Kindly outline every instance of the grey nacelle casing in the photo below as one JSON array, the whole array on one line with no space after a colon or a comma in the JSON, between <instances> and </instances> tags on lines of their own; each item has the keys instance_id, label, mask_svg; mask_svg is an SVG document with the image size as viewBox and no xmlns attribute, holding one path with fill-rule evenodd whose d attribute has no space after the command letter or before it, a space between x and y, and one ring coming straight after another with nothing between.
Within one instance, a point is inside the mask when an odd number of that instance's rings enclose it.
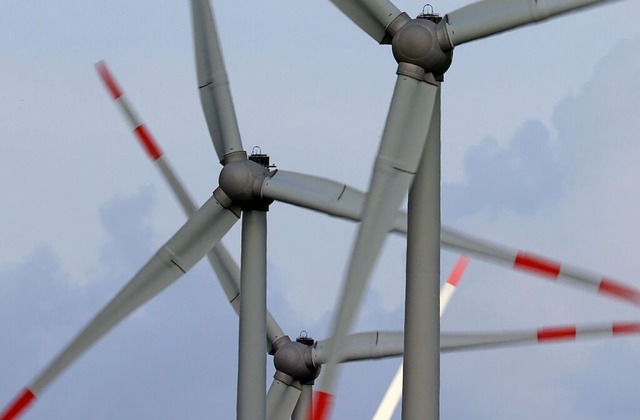
<instances>
[{"instance_id":1,"label":"grey nacelle casing","mask_svg":"<svg viewBox=\"0 0 640 420\"><path fill-rule=\"evenodd\" d=\"M320 372L320 366L313 366L310 354L310 347L302 343L290 341L276 350L274 357L274 363L276 370L282 372L303 383L309 383L316 379Z\"/></svg>"},{"instance_id":2,"label":"grey nacelle casing","mask_svg":"<svg viewBox=\"0 0 640 420\"><path fill-rule=\"evenodd\" d=\"M220 187L224 192L235 204L240 206L244 209L255 208L257 209L266 207L273 201L261 198L261 191L264 181L269 175L269 170L263 166L257 163L247 159L231 161L225 165L219 176L219 183Z\"/></svg>"},{"instance_id":3,"label":"grey nacelle casing","mask_svg":"<svg viewBox=\"0 0 640 420\"><path fill-rule=\"evenodd\" d=\"M441 38L446 37L446 33L442 24L437 24L427 19L412 19L400 28L393 38L392 43L392 50L394 57L398 63L407 63L415 65L423 69L426 73L430 73L437 77L443 75L448 69L452 62L453 53L452 49L445 48L446 44Z\"/></svg>"}]
</instances>

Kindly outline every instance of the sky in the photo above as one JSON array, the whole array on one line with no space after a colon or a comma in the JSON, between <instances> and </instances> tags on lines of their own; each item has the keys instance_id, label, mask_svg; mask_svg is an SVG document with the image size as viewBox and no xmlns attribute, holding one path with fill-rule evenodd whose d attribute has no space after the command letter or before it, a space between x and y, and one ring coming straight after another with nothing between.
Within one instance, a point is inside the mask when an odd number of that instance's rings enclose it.
<instances>
[{"instance_id":1,"label":"sky","mask_svg":"<svg viewBox=\"0 0 640 420\"><path fill-rule=\"evenodd\" d=\"M10 0L0 3L0 187L2 197L0 260L0 405L10 400L128 280L185 219L164 182L139 147L97 77L93 64L105 59L197 202L204 203L216 186L219 167L202 115L196 87L188 5L167 1L46 3ZM460 230L521 249L530 250L639 286L636 265L638 191L637 174L640 91L640 30L632 17L640 15L637 2L624 1L458 47L443 86L443 222ZM388 48L375 44L327 1L225 2L213 3L245 149L258 145L279 168L324 176L365 190L393 88L395 65ZM179 282L129 318L82 357L45 392L24 418L28 419L234 418L238 322L208 266L200 264ZM636 419L639 339L631 338L450 354L442 356L441 418ZM355 231L354 224L275 202L269 211L269 309L292 338L304 330L315 338L326 338ZM640 320L638 309L473 259L442 321L442 331L475 331L528 328L569 323ZM356 329L402 329L404 254L403 237L390 236L372 277ZM342 370L335 418L370 418L400 361L356 362ZM240 224L223 241L239 260ZM422 3L397 0L396 6L414 16L422 10ZM462 6L469 1L448 1L433 5L442 14ZM443 279L458 255L444 250L442 262Z\"/></svg>"}]
</instances>

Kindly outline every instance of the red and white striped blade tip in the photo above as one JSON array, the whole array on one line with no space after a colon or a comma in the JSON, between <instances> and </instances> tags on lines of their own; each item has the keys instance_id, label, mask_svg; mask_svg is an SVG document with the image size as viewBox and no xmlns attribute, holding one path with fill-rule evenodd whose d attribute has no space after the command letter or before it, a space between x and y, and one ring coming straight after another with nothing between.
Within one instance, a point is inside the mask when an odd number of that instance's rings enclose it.
<instances>
[{"instance_id":1,"label":"red and white striped blade tip","mask_svg":"<svg viewBox=\"0 0 640 420\"><path fill-rule=\"evenodd\" d=\"M469 258L465 256L461 256L458 260L456 264L451 272L447 281L450 284L456 288L465 271L469 263Z\"/></svg>"},{"instance_id":2,"label":"red and white striped blade tip","mask_svg":"<svg viewBox=\"0 0 640 420\"><path fill-rule=\"evenodd\" d=\"M1 415L0 420L11 420L16 419L33 403L36 398L32 391L26 388L25 388L21 394L9 405Z\"/></svg>"},{"instance_id":3,"label":"red and white striped blade tip","mask_svg":"<svg viewBox=\"0 0 640 420\"><path fill-rule=\"evenodd\" d=\"M311 420L328 420L330 415L331 410L333 403L333 395L325 392L319 391L315 391L312 402L312 413Z\"/></svg>"},{"instance_id":4,"label":"red and white striped blade tip","mask_svg":"<svg viewBox=\"0 0 640 420\"><path fill-rule=\"evenodd\" d=\"M538 342L543 342L569 340L575 340L580 333L580 329L574 325L568 326L552 327L542 328L537 331L537 338ZM632 334L636 334L640 333L640 323L636 322L620 322L611 324L611 332L613 336Z\"/></svg>"},{"instance_id":5,"label":"red and white striped blade tip","mask_svg":"<svg viewBox=\"0 0 640 420\"><path fill-rule=\"evenodd\" d=\"M158 160L163 154L162 150L145 125L138 117L127 100L124 97L124 92L115 79L104 61L99 61L95 66L102 80L110 94L127 118L136 137L152 161Z\"/></svg>"},{"instance_id":6,"label":"red and white striped blade tip","mask_svg":"<svg viewBox=\"0 0 640 420\"><path fill-rule=\"evenodd\" d=\"M561 263L557 262L525 252L518 252L513 264L514 268L544 276L549 278L555 280L564 274L569 275L568 273L564 273L562 267ZM595 285L598 293L624 300L635 305L640 306L640 291L632 287L610 279L603 277L588 280Z\"/></svg>"},{"instance_id":7,"label":"red and white striped blade tip","mask_svg":"<svg viewBox=\"0 0 640 420\"><path fill-rule=\"evenodd\" d=\"M111 95L113 99L118 99L122 94L122 90L109 71L105 61L102 60L95 64L96 69L105 85L107 89Z\"/></svg>"}]
</instances>

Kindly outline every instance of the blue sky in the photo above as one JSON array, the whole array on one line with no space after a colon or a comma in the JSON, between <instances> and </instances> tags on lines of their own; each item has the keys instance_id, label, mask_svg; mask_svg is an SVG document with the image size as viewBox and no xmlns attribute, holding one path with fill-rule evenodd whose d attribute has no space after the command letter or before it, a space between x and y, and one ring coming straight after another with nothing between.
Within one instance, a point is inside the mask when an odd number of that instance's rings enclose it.
<instances>
[{"instance_id":1,"label":"blue sky","mask_svg":"<svg viewBox=\"0 0 640 420\"><path fill-rule=\"evenodd\" d=\"M146 160L95 74L93 63L105 58L197 201L202 204L216 184L219 170L196 95L188 5L169 2L110 2L108 6L73 0L64 4L6 1L0 5L0 92L0 189L4 195L0 225L5 239L0 246L0 334L4 335L0 375L0 401L9 401L185 220L158 173ZM626 1L459 47L443 87L443 217L450 226L516 247L528 249L639 285L636 274L637 212L638 109L640 94L640 32L634 18L640 10L637 3ZM395 66L388 49L377 46L327 2L214 2L245 148L259 145L280 168L321 175L365 189L391 95ZM208 268L204 264L109 335L50 387L26 418L174 418L181 412L193 418L234 416L237 322ZM442 418L633 418L640 408L633 397L640 340L630 339L446 355L442 367ZM326 336L354 231L352 224L274 203L269 214L269 308L292 337L303 329L319 339ZM552 324L640 319L632 308L473 260L443 322L444 331L531 327ZM401 238L391 237L372 280L358 328L401 329L404 244ZM398 362L357 363L343 372L337 410L344 417L370 417ZM434 6L443 14L468 2L451 0ZM239 229L234 229L224 241L238 255ZM413 16L423 8L421 3L395 2ZM451 267L457 255L443 253L443 276Z\"/></svg>"}]
</instances>

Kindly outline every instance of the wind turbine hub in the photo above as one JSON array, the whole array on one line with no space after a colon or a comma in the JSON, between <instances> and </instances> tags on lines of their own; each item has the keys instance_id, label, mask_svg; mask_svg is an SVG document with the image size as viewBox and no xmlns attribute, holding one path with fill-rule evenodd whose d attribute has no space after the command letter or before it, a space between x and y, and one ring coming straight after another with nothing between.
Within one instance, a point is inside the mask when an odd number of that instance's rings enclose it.
<instances>
[{"instance_id":1,"label":"wind turbine hub","mask_svg":"<svg viewBox=\"0 0 640 420\"><path fill-rule=\"evenodd\" d=\"M406 63L415 65L421 68L427 73L431 73L437 78L443 75L451 65L453 56L453 51L447 47L448 43L444 22L437 23L429 19L420 18L413 19L400 28L393 38L392 43L392 49L394 57L398 63Z\"/></svg>"},{"instance_id":2,"label":"wind turbine hub","mask_svg":"<svg viewBox=\"0 0 640 420\"><path fill-rule=\"evenodd\" d=\"M274 364L277 371L284 373L299 381L303 384L311 383L320 375L321 366L314 366L311 360L311 345L314 343L309 344L306 342L295 341L288 340L286 343L278 347L274 355Z\"/></svg>"},{"instance_id":3,"label":"wind turbine hub","mask_svg":"<svg viewBox=\"0 0 640 420\"><path fill-rule=\"evenodd\" d=\"M244 210L262 210L266 211L273 200L265 199L261 197L261 189L265 179L269 176L269 170L264 166L251 160L245 159L231 162L225 165L222 170L219 177L219 185L222 190L232 201L235 205L239 205Z\"/></svg>"}]
</instances>

